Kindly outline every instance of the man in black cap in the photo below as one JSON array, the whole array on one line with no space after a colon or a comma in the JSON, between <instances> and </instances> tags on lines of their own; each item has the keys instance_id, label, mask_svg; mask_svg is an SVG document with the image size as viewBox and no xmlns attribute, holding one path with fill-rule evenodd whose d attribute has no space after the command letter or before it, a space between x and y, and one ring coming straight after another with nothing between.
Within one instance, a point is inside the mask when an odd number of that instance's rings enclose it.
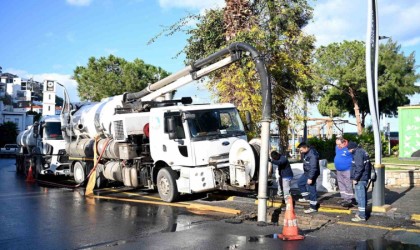
<instances>
[{"instance_id":1,"label":"man in black cap","mask_svg":"<svg viewBox=\"0 0 420 250\"><path fill-rule=\"evenodd\" d=\"M319 175L320 175L319 156L318 152L313 148L309 147L304 141L298 145L300 151L303 156L303 168L304 172L302 176L299 178L298 183L299 189L303 198L302 198L297 201L302 202L309 202L311 207L303 212L305 213L310 213L317 212L317 198L316 181Z\"/></svg>"},{"instance_id":2,"label":"man in black cap","mask_svg":"<svg viewBox=\"0 0 420 250\"><path fill-rule=\"evenodd\" d=\"M368 153L364 149L360 147L354 142L350 141L347 147L349 151L353 154L353 158L350 178L353 182L355 191L356 200L358 204L358 212L352 220L356 222L366 221L367 217L366 215L367 193L367 185L371 175L371 165Z\"/></svg>"}]
</instances>

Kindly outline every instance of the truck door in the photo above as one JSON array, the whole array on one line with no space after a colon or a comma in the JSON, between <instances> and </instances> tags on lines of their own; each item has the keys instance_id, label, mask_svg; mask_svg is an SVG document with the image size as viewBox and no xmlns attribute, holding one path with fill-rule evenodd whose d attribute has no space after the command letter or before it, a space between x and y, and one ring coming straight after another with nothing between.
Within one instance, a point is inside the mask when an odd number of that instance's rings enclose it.
<instances>
[{"instance_id":1,"label":"truck door","mask_svg":"<svg viewBox=\"0 0 420 250\"><path fill-rule=\"evenodd\" d=\"M164 115L164 133L168 139L162 141L162 154L165 155L166 161L172 165L189 166L193 166L194 161L192 158L191 147L189 141L191 141L187 137L185 121L184 122L182 118L180 112L166 112Z\"/></svg>"}]
</instances>

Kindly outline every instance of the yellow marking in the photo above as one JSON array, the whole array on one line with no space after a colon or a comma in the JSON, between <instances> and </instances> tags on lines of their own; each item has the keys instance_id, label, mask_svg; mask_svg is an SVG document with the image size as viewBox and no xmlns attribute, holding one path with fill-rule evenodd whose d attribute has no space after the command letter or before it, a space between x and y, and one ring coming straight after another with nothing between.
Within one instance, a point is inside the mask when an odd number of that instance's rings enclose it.
<instances>
[{"instance_id":1,"label":"yellow marking","mask_svg":"<svg viewBox=\"0 0 420 250\"><path fill-rule=\"evenodd\" d=\"M191 209L206 210L214 211L219 212L231 214L235 214L236 215L241 213L241 211L239 210L227 208L208 205L193 203L191 203L187 208Z\"/></svg>"},{"instance_id":2,"label":"yellow marking","mask_svg":"<svg viewBox=\"0 0 420 250\"><path fill-rule=\"evenodd\" d=\"M226 199L226 200L230 201L234 201L234 196L231 196Z\"/></svg>"},{"instance_id":3,"label":"yellow marking","mask_svg":"<svg viewBox=\"0 0 420 250\"><path fill-rule=\"evenodd\" d=\"M412 220L420 221L420 214L412 214L411 219Z\"/></svg>"},{"instance_id":4,"label":"yellow marking","mask_svg":"<svg viewBox=\"0 0 420 250\"><path fill-rule=\"evenodd\" d=\"M279 208L281 207L283 203L281 202L273 201L275 202L269 201L267 199L267 206L270 207L274 207ZM258 200L255 200L255 204L258 205Z\"/></svg>"},{"instance_id":5,"label":"yellow marking","mask_svg":"<svg viewBox=\"0 0 420 250\"><path fill-rule=\"evenodd\" d=\"M211 211L226 213L230 214L234 214L236 215L241 213L241 211L239 210L232 209L214 206L198 204L186 203L169 203L162 201L158 201L138 200L112 197L106 196L102 196L94 195L93 198L102 199L114 200L132 202L148 204L161 205L171 206L178 207L182 207L188 209L204 210Z\"/></svg>"},{"instance_id":6,"label":"yellow marking","mask_svg":"<svg viewBox=\"0 0 420 250\"><path fill-rule=\"evenodd\" d=\"M377 212L384 213L390 210L391 208L391 206L389 205L384 205L382 206L372 206L372 212Z\"/></svg>"},{"instance_id":7,"label":"yellow marking","mask_svg":"<svg viewBox=\"0 0 420 250\"><path fill-rule=\"evenodd\" d=\"M364 227L378 229L392 231L403 231L416 233L420 233L420 229L412 229L396 228L380 226L363 224L358 223L346 222L344 222L340 221L336 223L338 224L352 226Z\"/></svg>"},{"instance_id":8,"label":"yellow marking","mask_svg":"<svg viewBox=\"0 0 420 250\"><path fill-rule=\"evenodd\" d=\"M123 194L126 194L132 196L137 196L146 198L150 199L157 200L161 201L162 200L158 197L146 195L144 195L136 193L121 191L115 190L109 189L111 190L107 190L110 191L115 192ZM181 203L180 201L180 204L190 204L188 203ZM101 190L103 190L102 188Z\"/></svg>"},{"instance_id":9,"label":"yellow marking","mask_svg":"<svg viewBox=\"0 0 420 250\"><path fill-rule=\"evenodd\" d=\"M374 166L376 169L383 168L385 168L385 166L386 165L382 164L375 163Z\"/></svg>"},{"instance_id":10,"label":"yellow marking","mask_svg":"<svg viewBox=\"0 0 420 250\"><path fill-rule=\"evenodd\" d=\"M321 207L317 210L320 212L332 213L336 213L351 214L352 212L351 210L339 209L328 208L324 207Z\"/></svg>"}]
</instances>

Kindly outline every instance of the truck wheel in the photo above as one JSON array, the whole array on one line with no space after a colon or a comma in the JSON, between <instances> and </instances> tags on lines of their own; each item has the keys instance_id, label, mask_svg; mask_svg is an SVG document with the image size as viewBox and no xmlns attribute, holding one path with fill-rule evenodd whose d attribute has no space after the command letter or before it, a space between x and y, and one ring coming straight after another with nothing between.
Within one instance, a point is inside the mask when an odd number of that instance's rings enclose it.
<instances>
[{"instance_id":1,"label":"truck wheel","mask_svg":"<svg viewBox=\"0 0 420 250\"><path fill-rule=\"evenodd\" d=\"M17 156L16 161L16 165L15 163L16 168L16 172L17 174L21 174L22 170L22 165L21 167L22 163L22 158L19 154L19 156Z\"/></svg>"},{"instance_id":2,"label":"truck wheel","mask_svg":"<svg viewBox=\"0 0 420 250\"><path fill-rule=\"evenodd\" d=\"M106 186L108 183L108 181L103 174L104 169L103 165L99 164L96 170L96 188L101 188L106 187Z\"/></svg>"},{"instance_id":3,"label":"truck wheel","mask_svg":"<svg viewBox=\"0 0 420 250\"><path fill-rule=\"evenodd\" d=\"M82 183L85 179L86 178L86 174L85 169L81 162L78 162L78 161L74 163L73 170L74 179L77 184L78 184Z\"/></svg>"},{"instance_id":4,"label":"truck wheel","mask_svg":"<svg viewBox=\"0 0 420 250\"><path fill-rule=\"evenodd\" d=\"M173 202L179 199L179 194L176 183L176 177L174 171L168 167L166 167L159 170L157 177L157 186L159 194L162 200L168 202Z\"/></svg>"},{"instance_id":5,"label":"truck wheel","mask_svg":"<svg viewBox=\"0 0 420 250\"><path fill-rule=\"evenodd\" d=\"M40 156L37 156L35 160L35 166L33 170L34 176L34 177L36 180L40 179L41 175L40 172L42 168L42 160Z\"/></svg>"}]
</instances>

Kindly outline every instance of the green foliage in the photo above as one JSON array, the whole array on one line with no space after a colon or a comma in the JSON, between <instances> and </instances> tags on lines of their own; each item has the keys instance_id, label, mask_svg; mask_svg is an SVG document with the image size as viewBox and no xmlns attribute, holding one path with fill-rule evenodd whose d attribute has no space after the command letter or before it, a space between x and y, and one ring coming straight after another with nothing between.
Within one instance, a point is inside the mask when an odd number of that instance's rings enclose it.
<instances>
[{"instance_id":1,"label":"green foliage","mask_svg":"<svg viewBox=\"0 0 420 250\"><path fill-rule=\"evenodd\" d=\"M231 17L227 11L235 11L235 9L212 10L206 11L203 15L198 17L197 26L186 33L190 36L184 50L186 54L188 63L207 56L234 42L245 42L251 44L263 55L268 70L271 76L273 105L273 118L279 126L281 143L286 149L288 144L287 135L289 121L294 118L289 115L291 109L295 109L299 104L291 102L299 93L300 88L309 91L308 84L311 73L310 64L314 47L314 37L306 35L302 32L302 28L306 25L312 17L312 9L306 0L289 1L285 0L275 1L235 1L229 0L226 5L233 6L242 6L237 13L244 14L237 19L225 17ZM247 59L238 64L227 67L210 76L208 87L220 101L233 103L241 110L247 110L251 112L254 121L258 121L261 117L261 99L259 80L251 60ZM258 135L258 130L253 132ZM293 103L290 107L287 103ZM246 23L241 22L246 19Z\"/></svg>"},{"instance_id":2,"label":"green foliage","mask_svg":"<svg viewBox=\"0 0 420 250\"><path fill-rule=\"evenodd\" d=\"M317 137L311 137L313 138L308 138L308 143L317 150L320 156L320 159L326 159L330 162L334 160L335 154L335 148L336 144L335 142L336 138L334 137L331 139L321 139Z\"/></svg>"},{"instance_id":3,"label":"green foliage","mask_svg":"<svg viewBox=\"0 0 420 250\"><path fill-rule=\"evenodd\" d=\"M327 46L323 46L318 49L315 56L314 68L317 74L314 83L320 91L321 97L318 107L321 114L325 116L335 115L340 116L346 112L355 117L358 124L359 134L361 134L365 123L366 116L370 113L367 92L365 65L365 46L363 42L359 41L345 41L341 43L333 43ZM416 86L415 82L419 79L419 75L415 73L416 66L413 52L408 57L400 52L400 46L395 42L389 40L385 45L381 45L379 49L378 84L378 91L380 114L385 114L389 116L393 116L397 115L397 107L405 105L409 103L408 96L420 92L420 87Z\"/></svg>"},{"instance_id":4,"label":"green foliage","mask_svg":"<svg viewBox=\"0 0 420 250\"><path fill-rule=\"evenodd\" d=\"M420 74L415 73L418 66L415 63L415 56L413 51L410 55L406 56L401 51L401 46L389 39L386 44L381 44L379 51L378 76L379 74L378 83L378 91L380 112L390 117L398 115L398 107L410 104L409 96L420 92L420 86L416 86L415 84L420 78Z\"/></svg>"},{"instance_id":5,"label":"green foliage","mask_svg":"<svg viewBox=\"0 0 420 250\"><path fill-rule=\"evenodd\" d=\"M42 114L40 113L35 112L37 111L27 111L26 114L29 115L34 115L34 122L37 121L39 121L42 116Z\"/></svg>"},{"instance_id":6,"label":"green foliage","mask_svg":"<svg viewBox=\"0 0 420 250\"><path fill-rule=\"evenodd\" d=\"M3 101L4 105L11 105L13 104L12 99L12 98L10 95L6 94L5 94L5 96L0 98L0 101Z\"/></svg>"},{"instance_id":7,"label":"green foliage","mask_svg":"<svg viewBox=\"0 0 420 250\"><path fill-rule=\"evenodd\" d=\"M396 145L391 148L391 150L393 154L398 156L399 150L399 144Z\"/></svg>"},{"instance_id":8,"label":"green foliage","mask_svg":"<svg viewBox=\"0 0 420 250\"><path fill-rule=\"evenodd\" d=\"M15 144L16 142L16 138L18 134L17 131L17 126L15 123L11 122L6 122L0 125L0 146L3 147L5 143L6 144Z\"/></svg>"},{"instance_id":9,"label":"green foliage","mask_svg":"<svg viewBox=\"0 0 420 250\"><path fill-rule=\"evenodd\" d=\"M360 135L348 134L344 134L344 138L348 140L348 141L352 141L356 142L359 146L366 150L370 157L370 158L374 159L375 157L375 147L374 134L371 125L363 130L363 133ZM386 152L388 152L388 143L383 135L382 137L381 135L382 156Z\"/></svg>"},{"instance_id":10,"label":"green foliage","mask_svg":"<svg viewBox=\"0 0 420 250\"><path fill-rule=\"evenodd\" d=\"M145 88L149 83L153 83L169 75L169 73L158 67L144 63L141 59L136 59L132 62L127 62L126 60L110 55L110 56L97 59L94 57L89 58L88 64L86 67L82 66L75 67L73 78L78 82L78 92L81 100L99 101L103 98L122 94L126 92L137 92Z\"/></svg>"}]
</instances>

